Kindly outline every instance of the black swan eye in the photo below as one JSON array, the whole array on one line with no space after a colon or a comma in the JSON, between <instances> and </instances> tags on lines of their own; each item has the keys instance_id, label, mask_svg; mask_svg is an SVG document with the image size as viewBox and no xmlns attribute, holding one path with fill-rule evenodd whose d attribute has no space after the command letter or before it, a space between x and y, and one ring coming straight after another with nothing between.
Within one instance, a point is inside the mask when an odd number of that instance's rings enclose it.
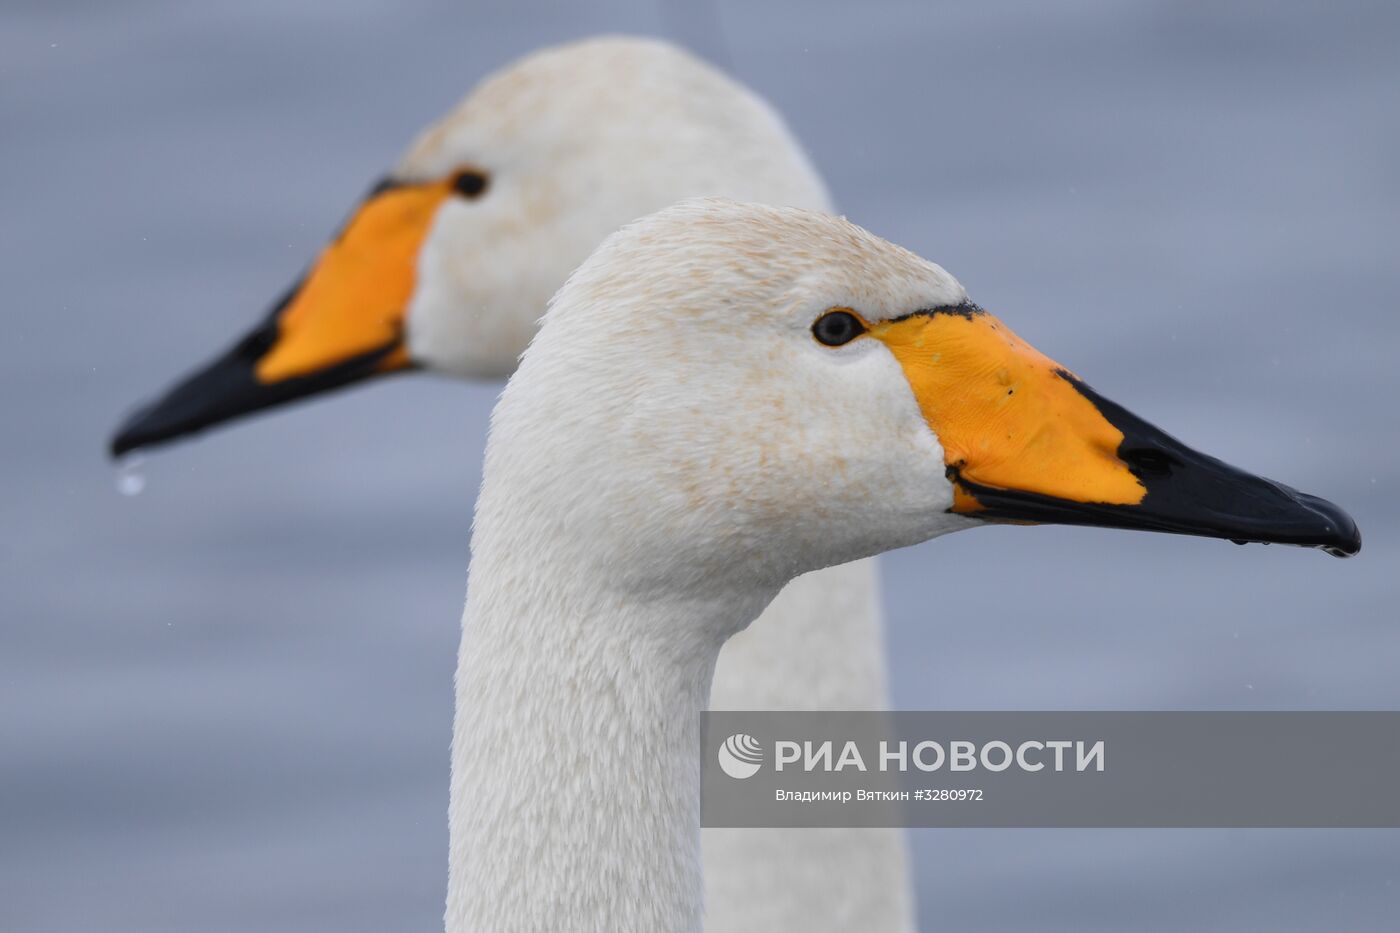
<instances>
[{"instance_id":1,"label":"black swan eye","mask_svg":"<svg viewBox=\"0 0 1400 933\"><path fill-rule=\"evenodd\" d=\"M812 332L817 341L827 346L842 346L864 333L866 329L862 322L852 313L846 310L836 309L826 313L813 324Z\"/></svg>"},{"instance_id":2,"label":"black swan eye","mask_svg":"<svg viewBox=\"0 0 1400 933\"><path fill-rule=\"evenodd\" d=\"M484 194L489 185L489 178L484 172L470 168L459 173L453 178L453 188L456 193L464 197L472 199L479 197Z\"/></svg>"}]
</instances>

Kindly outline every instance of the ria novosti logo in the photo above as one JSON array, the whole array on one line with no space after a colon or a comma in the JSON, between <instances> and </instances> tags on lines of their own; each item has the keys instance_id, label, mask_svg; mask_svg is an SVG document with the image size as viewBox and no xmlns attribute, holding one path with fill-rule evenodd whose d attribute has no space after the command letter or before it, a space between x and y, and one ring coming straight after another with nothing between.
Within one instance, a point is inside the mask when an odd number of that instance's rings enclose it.
<instances>
[{"instance_id":1,"label":"ria novosti logo","mask_svg":"<svg viewBox=\"0 0 1400 933\"><path fill-rule=\"evenodd\" d=\"M732 778L741 780L751 777L760 769L763 761L763 749L761 743L751 735L744 733L737 733L728 737L720 747L718 753L718 763L725 774Z\"/></svg>"}]
</instances>

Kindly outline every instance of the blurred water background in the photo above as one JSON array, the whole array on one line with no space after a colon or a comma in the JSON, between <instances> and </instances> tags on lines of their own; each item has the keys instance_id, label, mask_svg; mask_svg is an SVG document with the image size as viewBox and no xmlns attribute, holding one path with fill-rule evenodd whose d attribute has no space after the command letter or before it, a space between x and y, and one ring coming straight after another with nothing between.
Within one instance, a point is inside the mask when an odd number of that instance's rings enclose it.
<instances>
[{"instance_id":1,"label":"blurred water background","mask_svg":"<svg viewBox=\"0 0 1400 933\"><path fill-rule=\"evenodd\" d=\"M893 554L884 561L896 703L902 708L1333 709L1400 707L1400 556L1397 208L1400 204L1400 7L1392 3L802 2L479 4L393 0L85 3L7 0L0 10L0 248L5 351L0 384L0 931L378 931L438 928L444 891L451 690L471 510L493 387L405 377L252 421L148 458L141 495L119 495L102 445L121 414L253 323L419 126L441 114L486 72L540 45L610 30L671 36L722 62L786 113L852 219L953 269L980 302L1106 393L1207 451L1346 505L1367 536L1362 556L1344 563L1315 552L1067 528L984 529ZM1386 831L922 831L914 834L922 921L928 930L1393 930L1400 907L1400 834Z\"/></svg>"}]
</instances>

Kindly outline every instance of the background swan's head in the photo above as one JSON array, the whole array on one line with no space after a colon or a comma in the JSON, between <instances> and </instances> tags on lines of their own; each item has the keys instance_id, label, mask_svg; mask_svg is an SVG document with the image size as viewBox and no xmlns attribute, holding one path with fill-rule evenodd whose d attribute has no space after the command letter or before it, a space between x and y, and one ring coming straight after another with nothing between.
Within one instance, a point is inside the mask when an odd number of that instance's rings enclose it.
<instances>
[{"instance_id":1,"label":"background swan's head","mask_svg":"<svg viewBox=\"0 0 1400 933\"><path fill-rule=\"evenodd\" d=\"M386 177L369 191L315 262L252 333L127 421L113 441L113 453L170 440L229 419L376 375L415 366L465 377L500 377L512 371L552 293L600 241L624 223L687 197L715 195L818 209L829 207L822 182L776 112L753 93L696 57L663 41L609 36L536 52L482 81L457 108L421 134Z\"/></svg>"},{"instance_id":2,"label":"background swan's head","mask_svg":"<svg viewBox=\"0 0 1400 933\"><path fill-rule=\"evenodd\" d=\"M962 286L944 270L841 219L817 213L707 199L683 203L631 225L607 240L561 290L495 413L477 522L485 534L502 522L524 522L555 539L585 528L574 561L640 584L712 586L717 572L773 585L812 569L912 543L985 520L1070 522L1323 546L1350 553L1360 546L1355 526L1337 507L1235 469L1182 445L1099 395L970 301Z\"/></svg>"},{"instance_id":3,"label":"background swan's head","mask_svg":"<svg viewBox=\"0 0 1400 933\"><path fill-rule=\"evenodd\" d=\"M468 376L509 374L531 335L549 297L598 243L622 224L685 198L708 195L822 209L827 199L819 179L775 112L756 96L715 69L674 46L653 39L597 39L539 53L486 80L451 115L422 135L394 171L397 178L431 181L465 171L481 171L490 184L478 197L449 197L440 208L419 262L419 286L407 311L410 356L426 366Z\"/></svg>"}]
</instances>

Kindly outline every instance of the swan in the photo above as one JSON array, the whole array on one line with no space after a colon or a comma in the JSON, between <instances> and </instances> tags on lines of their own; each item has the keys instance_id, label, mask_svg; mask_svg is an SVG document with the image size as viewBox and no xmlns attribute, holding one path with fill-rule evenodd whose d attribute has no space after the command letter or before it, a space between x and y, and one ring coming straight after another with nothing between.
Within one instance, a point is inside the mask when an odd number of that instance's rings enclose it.
<instances>
[{"instance_id":1,"label":"swan","mask_svg":"<svg viewBox=\"0 0 1400 933\"><path fill-rule=\"evenodd\" d=\"M629 225L603 242L561 289L493 411L476 511L456 689L450 813L450 874L446 921L448 931L698 931L703 924L698 743L719 650L798 575L989 522L1064 522L1321 547L1343 556L1360 548L1358 527L1339 507L1199 454L1105 398L976 305L950 273L839 218L810 211L707 199L682 203Z\"/></svg>"},{"instance_id":2,"label":"swan","mask_svg":"<svg viewBox=\"0 0 1400 933\"><path fill-rule=\"evenodd\" d=\"M622 224L687 197L705 194L831 211L826 187L782 120L767 102L709 65L665 41L605 36L539 51L487 78L450 113L419 135L383 182L376 184L318 260L260 324L222 355L181 381L124 423L112 441L113 454L167 442L243 416L377 376L417 368L467 379L497 378L511 373L550 297L594 247ZM905 838L896 830L713 830L705 832L710 929L724 933L770 931L899 933L915 928ZM863 560L801 578L772 602L766 624L732 639L719 665L712 696L716 709L880 709L888 706L878 578L872 561Z\"/></svg>"}]
</instances>

